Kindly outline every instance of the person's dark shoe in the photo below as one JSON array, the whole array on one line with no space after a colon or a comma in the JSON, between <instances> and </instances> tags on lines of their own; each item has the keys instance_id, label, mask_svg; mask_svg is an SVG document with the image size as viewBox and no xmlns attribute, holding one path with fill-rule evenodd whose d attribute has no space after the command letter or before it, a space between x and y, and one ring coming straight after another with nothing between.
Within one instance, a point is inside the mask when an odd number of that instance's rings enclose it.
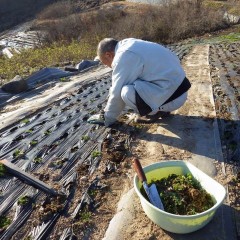
<instances>
[{"instance_id":1,"label":"person's dark shoe","mask_svg":"<svg viewBox=\"0 0 240 240\"><path fill-rule=\"evenodd\" d=\"M141 117L140 116L137 120L138 123L153 123L159 119L160 118L164 118L169 116L170 114L170 112L166 112L158 111L156 114L152 115L148 115Z\"/></svg>"},{"instance_id":2,"label":"person's dark shoe","mask_svg":"<svg viewBox=\"0 0 240 240\"><path fill-rule=\"evenodd\" d=\"M161 116L161 118L166 117L170 115L170 112L168 112L158 111L156 114L152 115L146 115L146 118L151 119L159 119Z\"/></svg>"}]
</instances>

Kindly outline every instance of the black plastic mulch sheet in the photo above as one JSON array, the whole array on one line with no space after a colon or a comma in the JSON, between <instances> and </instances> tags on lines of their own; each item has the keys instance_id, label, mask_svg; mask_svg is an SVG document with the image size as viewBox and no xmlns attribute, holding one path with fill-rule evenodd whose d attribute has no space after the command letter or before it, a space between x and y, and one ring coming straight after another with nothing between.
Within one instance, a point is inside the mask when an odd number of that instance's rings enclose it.
<instances>
[{"instance_id":1,"label":"black plastic mulch sheet","mask_svg":"<svg viewBox=\"0 0 240 240\"><path fill-rule=\"evenodd\" d=\"M220 130L221 139L223 148L223 152L224 156L226 162L230 162L234 166L234 170L237 175L240 165L240 95L240 42L236 43L231 43L215 44L210 46L210 58L211 74L213 85L213 90L216 109L217 114L218 118L218 123Z\"/></svg>"},{"instance_id":2,"label":"black plastic mulch sheet","mask_svg":"<svg viewBox=\"0 0 240 240\"><path fill-rule=\"evenodd\" d=\"M47 168L50 174L54 174L56 170L60 171L58 183L61 187L60 192L65 195L62 211L56 213L49 219L33 229L29 229L28 237L32 239L47 239L51 233L62 212L69 207L69 202L73 199L72 186L77 179L76 167L87 162L89 174L93 173L101 159L100 157L92 158L91 153L94 151L101 151L101 145L110 130L102 126L89 124L85 121L93 114L99 113L103 109L107 99L109 88L111 84L111 74L107 74L79 85L73 94L66 98L62 99L14 124L0 131L0 159L6 159L17 165L20 168L36 177L38 177L33 174ZM44 203L50 196L22 182L17 177L6 175L0 178L0 215L9 217L11 223L5 230L0 228L0 239L9 239L24 226L34 210L32 205L37 202ZM178 54L180 59L190 50L189 46L180 45L171 46L169 47ZM93 204L89 198L87 189L83 195L80 203L73 213L75 218L83 204ZM75 238L70 229L65 229L60 239L73 239ZM18 202L24 196L29 196L29 201L25 204L20 206ZM93 183L89 183L89 188L98 186L95 179Z\"/></svg>"}]
</instances>

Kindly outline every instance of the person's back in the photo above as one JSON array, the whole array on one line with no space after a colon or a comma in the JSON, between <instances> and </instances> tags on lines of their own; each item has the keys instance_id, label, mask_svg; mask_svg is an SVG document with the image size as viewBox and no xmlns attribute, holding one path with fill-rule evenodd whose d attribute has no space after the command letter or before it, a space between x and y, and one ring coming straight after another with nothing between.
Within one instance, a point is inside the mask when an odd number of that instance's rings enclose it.
<instances>
[{"instance_id":1,"label":"person's back","mask_svg":"<svg viewBox=\"0 0 240 240\"><path fill-rule=\"evenodd\" d=\"M117 45L115 51L115 56L113 64L114 66L114 62L119 62L119 58L123 56L124 52L129 51L139 56L144 66L142 73L139 77L140 79L148 81L160 80L170 80L174 79L180 84L185 77L185 73L181 66L180 62L177 56L172 52L168 49L156 43L141 40L139 39L130 38L120 41Z\"/></svg>"}]
</instances>

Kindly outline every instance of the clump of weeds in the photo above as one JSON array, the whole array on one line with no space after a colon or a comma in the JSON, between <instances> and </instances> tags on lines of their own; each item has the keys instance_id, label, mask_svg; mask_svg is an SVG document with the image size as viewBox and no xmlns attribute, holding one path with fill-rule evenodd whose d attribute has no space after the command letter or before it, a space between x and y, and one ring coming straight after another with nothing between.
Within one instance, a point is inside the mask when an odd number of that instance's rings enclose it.
<instances>
[{"instance_id":1,"label":"clump of weeds","mask_svg":"<svg viewBox=\"0 0 240 240\"><path fill-rule=\"evenodd\" d=\"M30 197L28 196L22 196L18 199L17 204L23 206L29 203L30 199Z\"/></svg>"},{"instance_id":2,"label":"clump of weeds","mask_svg":"<svg viewBox=\"0 0 240 240\"><path fill-rule=\"evenodd\" d=\"M10 219L7 217L2 215L1 217L0 215L0 232L4 231L11 223L11 219Z\"/></svg>"},{"instance_id":3,"label":"clump of weeds","mask_svg":"<svg viewBox=\"0 0 240 240\"><path fill-rule=\"evenodd\" d=\"M84 142L86 142L91 138L87 135L83 135L81 138L81 140Z\"/></svg>"},{"instance_id":4,"label":"clump of weeds","mask_svg":"<svg viewBox=\"0 0 240 240\"><path fill-rule=\"evenodd\" d=\"M35 163L42 163L42 158L38 157L37 157L32 161Z\"/></svg>"},{"instance_id":5,"label":"clump of weeds","mask_svg":"<svg viewBox=\"0 0 240 240\"><path fill-rule=\"evenodd\" d=\"M33 146L37 144L39 142L35 140L32 140L30 143L31 146Z\"/></svg>"},{"instance_id":6,"label":"clump of weeds","mask_svg":"<svg viewBox=\"0 0 240 240\"><path fill-rule=\"evenodd\" d=\"M98 157L102 155L100 151L93 151L91 155L93 157L91 158L95 158Z\"/></svg>"},{"instance_id":7,"label":"clump of weeds","mask_svg":"<svg viewBox=\"0 0 240 240\"><path fill-rule=\"evenodd\" d=\"M6 170L5 166L1 163L0 164L0 177L4 177L5 176L7 171Z\"/></svg>"},{"instance_id":8,"label":"clump of weeds","mask_svg":"<svg viewBox=\"0 0 240 240\"><path fill-rule=\"evenodd\" d=\"M47 136L51 134L51 132L52 131L48 130L44 132L44 135L48 135Z\"/></svg>"},{"instance_id":9,"label":"clump of weeds","mask_svg":"<svg viewBox=\"0 0 240 240\"><path fill-rule=\"evenodd\" d=\"M13 154L13 157L16 158L17 158L24 155L24 154L23 150L19 149L16 149Z\"/></svg>"},{"instance_id":10,"label":"clump of weeds","mask_svg":"<svg viewBox=\"0 0 240 240\"><path fill-rule=\"evenodd\" d=\"M21 122L22 123L27 124L31 121L28 119L23 119Z\"/></svg>"}]
</instances>

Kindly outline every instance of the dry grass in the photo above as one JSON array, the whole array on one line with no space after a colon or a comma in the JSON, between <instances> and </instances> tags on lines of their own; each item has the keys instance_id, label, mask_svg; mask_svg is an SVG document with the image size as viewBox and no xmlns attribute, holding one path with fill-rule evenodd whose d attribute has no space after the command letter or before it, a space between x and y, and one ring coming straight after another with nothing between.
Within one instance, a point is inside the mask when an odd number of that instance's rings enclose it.
<instances>
[{"instance_id":1,"label":"dry grass","mask_svg":"<svg viewBox=\"0 0 240 240\"><path fill-rule=\"evenodd\" d=\"M53 5L40 14L36 26L37 27L47 32L46 43L40 48L32 50L25 50L20 54L14 54L14 58L8 59L4 57L0 57L0 79L6 81L12 78L16 75L27 76L43 67L52 66L56 66L59 62L70 61L78 62L82 59L94 59L97 44L103 37L113 37L117 39L122 39L128 37L132 37L164 43L170 43L192 37L223 28L227 26L223 19L222 12L207 7L199 0L182 0L175 4L167 3L163 7L122 2L109 3L104 5L97 9L83 13L73 13L70 5L60 13L59 11L65 6L63 2L58 2L56 10ZM107 0L98 0L102 2Z\"/></svg>"},{"instance_id":2,"label":"dry grass","mask_svg":"<svg viewBox=\"0 0 240 240\"><path fill-rule=\"evenodd\" d=\"M163 6L154 6L143 4L128 4L123 2L113 3L103 5L100 9L85 13L73 13L63 18L59 18L55 21L51 21L52 18L46 19L49 14L48 9L41 15L46 17L39 20L45 20L45 23L41 22L41 28L48 32L46 40L49 42L64 40L70 41L73 39L94 39L98 40L102 38L111 36L119 39L129 37L133 37L166 43L175 42L190 37L226 27L226 24L223 19L223 12L219 10L209 8L203 4L201 0L181 0L176 3L167 3ZM53 17L54 13L49 15Z\"/></svg>"}]
</instances>

